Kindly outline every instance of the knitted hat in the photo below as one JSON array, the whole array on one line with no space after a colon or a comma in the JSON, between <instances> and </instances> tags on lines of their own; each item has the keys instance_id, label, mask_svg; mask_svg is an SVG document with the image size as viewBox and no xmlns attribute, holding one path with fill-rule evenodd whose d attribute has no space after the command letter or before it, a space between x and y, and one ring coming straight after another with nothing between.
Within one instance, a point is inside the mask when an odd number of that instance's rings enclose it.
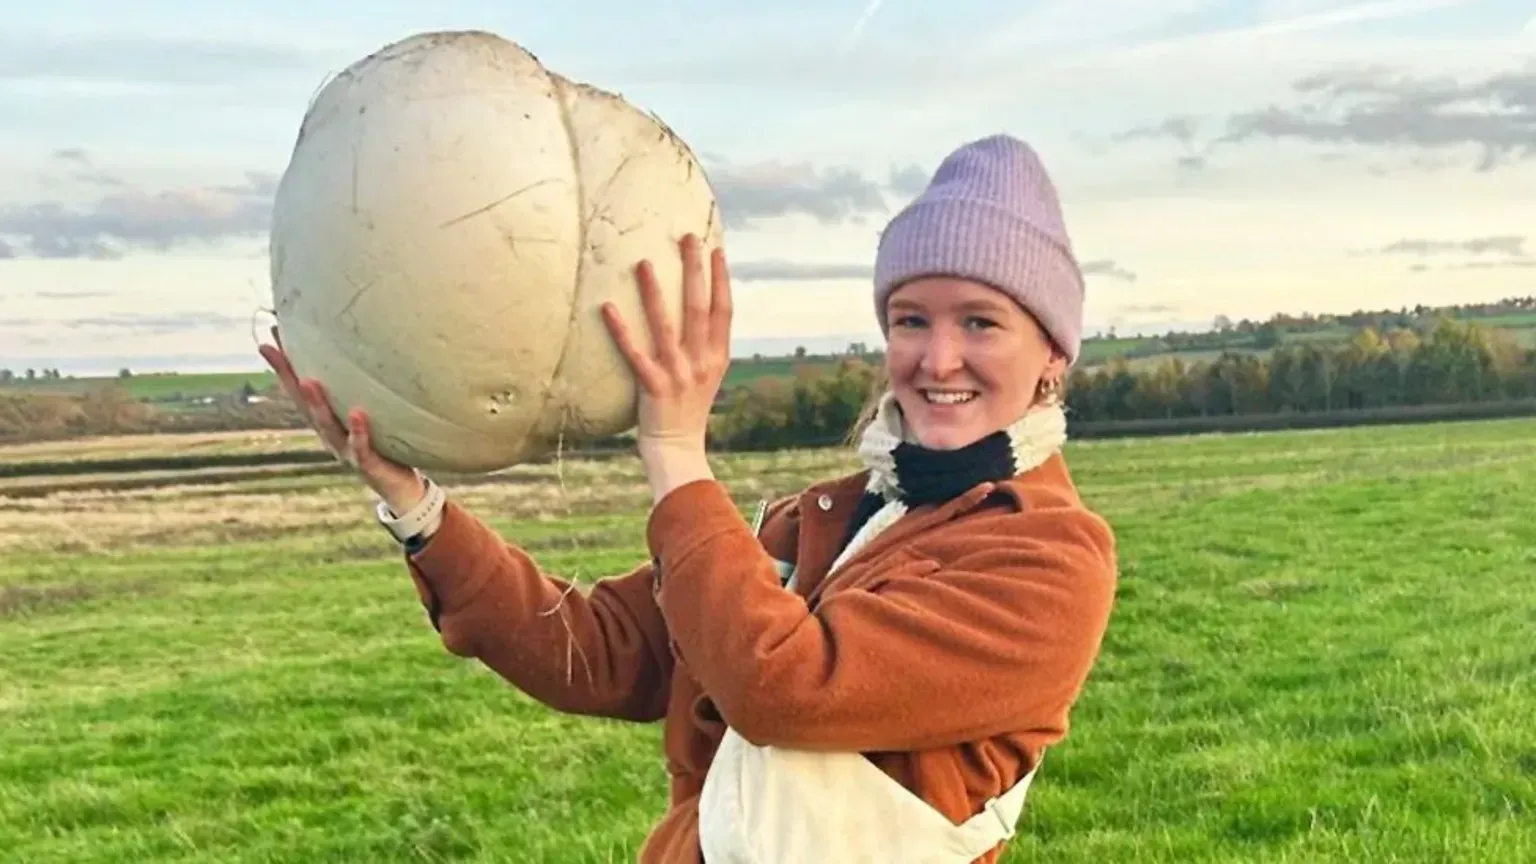
<instances>
[{"instance_id":1,"label":"knitted hat","mask_svg":"<svg viewBox=\"0 0 1536 864\"><path fill-rule=\"evenodd\" d=\"M1038 321L1072 363L1077 359L1081 342L1084 284L1064 224L1057 193L1037 154L1026 143L1002 134L970 142L946 156L924 192L893 218L881 235L875 268L875 303L881 331L888 334L887 300L892 292L906 282L923 276L949 276L974 280L995 287L1012 297Z\"/></svg>"}]
</instances>

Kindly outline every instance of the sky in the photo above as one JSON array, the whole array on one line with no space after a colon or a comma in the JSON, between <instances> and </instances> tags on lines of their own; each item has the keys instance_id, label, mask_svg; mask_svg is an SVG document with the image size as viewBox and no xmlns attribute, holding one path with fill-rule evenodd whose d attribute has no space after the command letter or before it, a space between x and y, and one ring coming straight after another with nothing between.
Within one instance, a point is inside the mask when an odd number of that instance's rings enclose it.
<instances>
[{"instance_id":1,"label":"sky","mask_svg":"<svg viewBox=\"0 0 1536 864\"><path fill-rule=\"evenodd\" d=\"M67 374L262 368L256 348L271 321L266 235L272 198L308 103L331 77L386 44L424 31L482 29L522 44L554 72L613 91L659 116L700 155L721 204L736 288L736 354L879 344L868 281L879 231L956 145L998 132L1020 136L1039 152L1059 190L1073 246L1087 276L1087 333L1205 329L1213 319L1494 300L1536 293L1536 16L1530 0L809 0L575 0L562 4L508 0L265 2L226 7L184 0L0 2L0 262L0 368L59 368Z\"/></svg>"}]
</instances>

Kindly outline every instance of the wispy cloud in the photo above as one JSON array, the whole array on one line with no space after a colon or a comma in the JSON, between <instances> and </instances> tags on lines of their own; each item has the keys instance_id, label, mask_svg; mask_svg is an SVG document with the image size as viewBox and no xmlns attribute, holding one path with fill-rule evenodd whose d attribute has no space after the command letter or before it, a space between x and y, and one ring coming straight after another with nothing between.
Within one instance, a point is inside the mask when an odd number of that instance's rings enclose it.
<instances>
[{"instance_id":1,"label":"wispy cloud","mask_svg":"<svg viewBox=\"0 0 1536 864\"><path fill-rule=\"evenodd\" d=\"M318 55L287 46L198 40L173 40L142 38L96 38L71 40L0 35L0 85L31 82L75 82L90 81L191 86L244 82L278 73L310 74Z\"/></svg>"},{"instance_id":2,"label":"wispy cloud","mask_svg":"<svg viewBox=\"0 0 1536 864\"><path fill-rule=\"evenodd\" d=\"M767 260L734 262L731 266L732 280L743 282L772 281L807 281L860 280L872 278L872 266L865 264L805 263L774 259Z\"/></svg>"},{"instance_id":3,"label":"wispy cloud","mask_svg":"<svg viewBox=\"0 0 1536 864\"><path fill-rule=\"evenodd\" d=\"M1121 46L1161 34L1191 16L1220 5L1220 0L1075 0L1071 2L1038 2L1026 5L1022 12L1002 21L979 41L985 47L995 50L1030 48L1059 55L1072 53L1083 48L1101 48L1107 45Z\"/></svg>"},{"instance_id":4,"label":"wispy cloud","mask_svg":"<svg viewBox=\"0 0 1536 864\"><path fill-rule=\"evenodd\" d=\"M84 185L105 190L81 204L73 205L56 200L0 206L0 237L11 257L116 259L131 251L163 251L193 243L205 243L262 233L269 225L271 204L278 178L267 172L248 172L243 182L157 191L143 190L96 168L88 155L76 148L57 151L54 161L71 170Z\"/></svg>"},{"instance_id":5,"label":"wispy cloud","mask_svg":"<svg viewBox=\"0 0 1536 864\"><path fill-rule=\"evenodd\" d=\"M867 279L872 276L872 266L865 264L833 263L807 263L773 259L767 260L739 262L732 265L732 278L743 282L766 281L817 281ZM1083 262L1080 266L1083 273L1090 276L1097 275L1128 283L1137 281L1138 275L1112 259L1096 259Z\"/></svg>"},{"instance_id":6,"label":"wispy cloud","mask_svg":"<svg viewBox=\"0 0 1536 864\"><path fill-rule=\"evenodd\" d=\"M889 205L886 196L892 190L891 183L874 180L858 169L845 166L818 168L808 163L761 162L747 165L717 164L708 167L711 184L717 195L723 219L728 227L738 228L752 225L766 219L796 215L809 216L824 224L861 222L869 215L888 212ZM898 183L908 178L898 172L892 179Z\"/></svg>"},{"instance_id":7,"label":"wispy cloud","mask_svg":"<svg viewBox=\"0 0 1536 864\"><path fill-rule=\"evenodd\" d=\"M1520 235L1490 235L1457 239L1439 239L1407 238L1390 243L1378 249L1359 251L1357 255L1411 256L1420 259L1470 255L1472 259L1442 264L1438 268L1423 260L1417 261L1407 268L1414 272L1426 272L1432 269L1449 270L1478 270L1523 269L1536 267L1536 260L1526 248L1528 237Z\"/></svg>"},{"instance_id":8,"label":"wispy cloud","mask_svg":"<svg viewBox=\"0 0 1536 864\"><path fill-rule=\"evenodd\" d=\"M46 331L66 327L70 330L86 330L115 333L124 331L139 335L163 335L233 327L248 324L247 320L236 316L210 312L187 312L176 314L127 314L72 318L64 320L46 320L27 318L0 318L0 329L21 331L34 330Z\"/></svg>"},{"instance_id":9,"label":"wispy cloud","mask_svg":"<svg viewBox=\"0 0 1536 864\"><path fill-rule=\"evenodd\" d=\"M1122 282L1135 282L1138 278L1136 273L1109 259L1099 259L1083 262L1080 267L1084 275L1101 275Z\"/></svg>"},{"instance_id":10,"label":"wispy cloud","mask_svg":"<svg viewBox=\"0 0 1536 864\"><path fill-rule=\"evenodd\" d=\"M1129 47L1106 52L1083 59L1096 63L1150 60L1186 55L1193 51L1249 45L1274 38L1308 34L1313 35L1359 24L1409 18L1423 13L1467 4L1468 0L1369 0L1371 2L1279 4L1271 9L1269 15L1258 23L1189 33L1151 40Z\"/></svg>"},{"instance_id":11,"label":"wispy cloud","mask_svg":"<svg viewBox=\"0 0 1536 864\"><path fill-rule=\"evenodd\" d=\"M1516 235L1497 235L1455 240L1415 239L1403 239L1384 246L1379 251L1379 255L1408 254L1422 257L1447 254L1503 255L1515 258L1527 258L1529 254L1526 249L1527 237Z\"/></svg>"},{"instance_id":12,"label":"wispy cloud","mask_svg":"<svg viewBox=\"0 0 1536 864\"><path fill-rule=\"evenodd\" d=\"M845 39L843 45L844 52L851 51L857 44L861 38L866 27L878 12L883 4L883 0L868 0L868 3Z\"/></svg>"},{"instance_id":13,"label":"wispy cloud","mask_svg":"<svg viewBox=\"0 0 1536 864\"><path fill-rule=\"evenodd\" d=\"M1116 140L1123 142L1162 137L1179 143L1191 155L1206 160L1213 149L1255 140L1288 140L1305 143L1384 149L1410 148L1428 151L1472 148L1478 152L1474 164L1479 171L1492 170L1512 160L1536 157L1536 67L1468 81L1418 78L1380 67L1340 69L1315 74L1294 82L1293 91L1301 101L1289 107L1271 106L1228 116L1204 145L1196 143L1206 121L1184 115L1121 133Z\"/></svg>"}]
</instances>

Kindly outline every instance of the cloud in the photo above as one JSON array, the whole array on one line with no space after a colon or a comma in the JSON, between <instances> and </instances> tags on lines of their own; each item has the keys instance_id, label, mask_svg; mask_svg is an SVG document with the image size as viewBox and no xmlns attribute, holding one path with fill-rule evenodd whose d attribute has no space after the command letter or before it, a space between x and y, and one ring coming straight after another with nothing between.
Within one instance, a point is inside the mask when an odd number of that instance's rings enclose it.
<instances>
[{"instance_id":1,"label":"cloud","mask_svg":"<svg viewBox=\"0 0 1536 864\"><path fill-rule=\"evenodd\" d=\"M802 281L865 280L873 277L873 268L867 264L804 263L781 260L761 260L736 263L732 265L732 280L743 282L764 281ZM1124 282L1136 282L1137 274L1109 259L1098 259L1081 263L1081 270L1086 275L1101 275Z\"/></svg>"},{"instance_id":2,"label":"cloud","mask_svg":"<svg viewBox=\"0 0 1536 864\"><path fill-rule=\"evenodd\" d=\"M0 330L37 330L54 333L63 328L75 333L81 330L99 331L119 335L126 331L133 335L169 335L188 332L225 329L248 324L248 320L240 317L210 312L187 312L178 314L126 314L75 318L63 320L12 318L0 319Z\"/></svg>"},{"instance_id":3,"label":"cloud","mask_svg":"<svg viewBox=\"0 0 1536 864\"><path fill-rule=\"evenodd\" d=\"M917 165L910 165L905 167L893 169L888 182L888 186L892 192L905 197L914 197L924 191L931 180L932 172L928 171Z\"/></svg>"},{"instance_id":4,"label":"cloud","mask_svg":"<svg viewBox=\"0 0 1536 864\"><path fill-rule=\"evenodd\" d=\"M1536 259L1521 259L1500 260L1492 261L1471 261L1445 265L1438 269L1447 270L1489 270L1512 269L1527 269L1536 268ZM1436 269L1425 263L1417 263L1408 268L1414 272L1421 273Z\"/></svg>"},{"instance_id":5,"label":"cloud","mask_svg":"<svg viewBox=\"0 0 1536 864\"><path fill-rule=\"evenodd\" d=\"M106 298L114 296L112 292L101 290L42 290L34 292L33 296L39 299L91 299Z\"/></svg>"},{"instance_id":6,"label":"cloud","mask_svg":"<svg viewBox=\"0 0 1536 864\"><path fill-rule=\"evenodd\" d=\"M1275 40L1301 36L1314 37L1372 22L1411 19L1422 14L1467 4L1470 0L1368 0L1361 2L1324 0L1319 2L1271 3L1257 23L1181 33L1163 38L1144 41L1129 48L1116 49L1087 58L1093 63L1119 65L1129 62L1177 60L1208 51L1247 51L1280 49Z\"/></svg>"},{"instance_id":7,"label":"cloud","mask_svg":"<svg viewBox=\"0 0 1536 864\"><path fill-rule=\"evenodd\" d=\"M319 55L285 46L202 40L173 40L142 38L106 38L66 40L29 35L12 34L0 37L0 85L18 82L76 82L93 81L165 85L203 86L248 81L282 73L311 75Z\"/></svg>"},{"instance_id":8,"label":"cloud","mask_svg":"<svg viewBox=\"0 0 1536 864\"><path fill-rule=\"evenodd\" d=\"M866 264L834 264L800 263L781 260L763 260L732 263L731 268L732 280L740 282L771 281L805 281L866 280L872 278L873 268Z\"/></svg>"},{"instance_id":9,"label":"cloud","mask_svg":"<svg viewBox=\"0 0 1536 864\"><path fill-rule=\"evenodd\" d=\"M1200 118L1189 115L1177 115L1152 125L1135 127L1115 135L1112 140L1116 143L1127 143L1143 140L1168 139L1180 144L1187 152L1177 161L1180 167L1187 170L1197 170L1205 167L1208 147L1197 143L1202 123Z\"/></svg>"},{"instance_id":10,"label":"cloud","mask_svg":"<svg viewBox=\"0 0 1536 864\"><path fill-rule=\"evenodd\" d=\"M750 165L721 164L709 168L710 182L716 194L726 226L734 228L748 227L762 220L794 215L809 216L824 224L862 222L867 215L888 212L887 192L895 191L889 183L876 182L857 169L843 166L818 169L807 163L762 162ZM902 175L892 178L898 181L909 179Z\"/></svg>"},{"instance_id":11,"label":"cloud","mask_svg":"<svg viewBox=\"0 0 1536 864\"><path fill-rule=\"evenodd\" d=\"M1378 252L1383 255L1408 254L1423 256L1461 253L1477 255L1492 254L1509 256L1513 258L1529 258L1529 254L1525 248L1527 237L1514 235L1497 235L1457 240L1403 239L1382 247Z\"/></svg>"},{"instance_id":12,"label":"cloud","mask_svg":"<svg viewBox=\"0 0 1536 864\"><path fill-rule=\"evenodd\" d=\"M1409 255L1421 258L1456 255L1484 256L1478 259L1447 264L1437 269L1450 270L1522 269L1536 267L1536 260L1526 248L1528 237L1516 235L1492 235L1455 240L1403 239L1374 250L1355 254ZM1410 271L1420 273L1436 268L1421 260L1409 266Z\"/></svg>"},{"instance_id":13,"label":"cloud","mask_svg":"<svg viewBox=\"0 0 1536 864\"><path fill-rule=\"evenodd\" d=\"M1109 259L1098 259L1084 262L1079 266L1084 275L1102 275L1122 282L1135 282L1138 278L1137 274Z\"/></svg>"},{"instance_id":14,"label":"cloud","mask_svg":"<svg viewBox=\"0 0 1536 864\"><path fill-rule=\"evenodd\" d=\"M1524 269L1536 267L1536 259L1521 259L1497 261L1479 261L1463 262L1453 265L1449 265L1447 269L1471 269L1475 270L1486 269Z\"/></svg>"},{"instance_id":15,"label":"cloud","mask_svg":"<svg viewBox=\"0 0 1536 864\"><path fill-rule=\"evenodd\" d=\"M1227 116L1223 131L1200 148L1195 143L1201 120L1184 115L1121 133L1116 139L1123 143L1152 138L1171 139L1206 159L1213 149L1259 140L1425 151L1443 151L1470 148L1477 151L1476 169L1487 172L1513 161L1536 157L1536 64L1525 69L1467 81L1444 78L1416 78L1379 67L1330 70L1294 81L1292 89L1300 101L1290 106L1273 105Z\"/></svg>"},{"instance_id":16,"label":"cloud","mask_svg":"<svg viewBox=\"0 0 1536 864\"><path fill-rule=\"evenodd\" d=\"M93 199L75 207L56 200L0 207L0 238L13 257L99 259L117 259L129 251L167 251L176 247L263 233L269 226L271 203L279 178L266 172L248 172L243 182L150 192L96 169L87 154L74 148L57 152L54 159L74 168L74 178L85 185L105 189Z\"/></svg>"},{"instance_id":17,"label":"cloud","mask_svg":"<svg viewBox=\"0 0 1536 864\"><path fill-rule=\"evenodd\" d=\"M883 0L869 0L862 13L844 40L843 51L851 51L857 44L867 26L881 8Z\"/></svg>"},{"instance_id":18,"label":"cloud","mask_svg":"<svg viewBox=\"0 0 1536 864\"><path fill-rule=\"evenodd\" d=\"M1176 307L1166 304L1133 304L1115 308L1117 309L1113 310L1123 316L1141 317L1152 316L1163 316L1176 314L1183 311Z\"/></svg>"},{"instance_id":19,"label":"cloud","mask_svg":"<svg viewBox=\"0 0 1536 864\"><path fill-rule=\"evenodd\" d=\"M86 150L77 147L57 149L53 154L53 162L67 173L62 177L50 174L42 178L45 185L56 186L71 182L94 186L121 187L126 185L122 179L96 167Z\"/></svg>"}]
</instances>

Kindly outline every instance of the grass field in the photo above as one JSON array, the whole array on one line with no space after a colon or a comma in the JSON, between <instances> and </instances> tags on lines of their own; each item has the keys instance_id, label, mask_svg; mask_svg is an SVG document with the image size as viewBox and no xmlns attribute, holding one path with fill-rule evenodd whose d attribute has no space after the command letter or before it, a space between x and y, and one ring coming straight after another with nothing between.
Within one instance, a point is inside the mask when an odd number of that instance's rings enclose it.
<instances>
[{"instance_id":1,"label":"grass field","mask_svg":"<svg viewBox=\"0 0 1536 864\"><path fill-rule=\"evenodd\" d=\"M1100 663L1076 712L1071 738L1047 759L1008 862L1526 862L1536 855L1536 422L1500 421L1222 437L1076 443L1069 453L1084 494L1117 528L1124 570L1117 609ZM81 489L0 500L0 860L21 862L220 861L627 861L664 804L658 728L555 716L478 667L445 654L427 623L388 538L370 522L368 499L344 476L271 474L225 485L182 485L174 475L130 492ZM630 459L526 468L452 490L556 572L587 579L623 570L642 557L646 488ZM846 453L826 451L731 457L716 464L745 507L852 464Z\"/></svg>"},{"instance_id":2,"label":"grass field","mask_svg":"<svg viewBox=\"0 0 1536 864\"><path fill-rule=\"evenodd\" d=\"M263 390L275 382L275 374L252 367L253 371L234 373L167 373L134 375L126 378L110 377L94 377L62 378L54 380L16 381L7 386L26 392L69 393L81 393L106 384L119 384L135 399L158 401L177 401L226 396L239 392L245 383L249 383L258 390ZM253 358L253 364L260 364L259 358Z\"/></svg>"}]
</instances>

